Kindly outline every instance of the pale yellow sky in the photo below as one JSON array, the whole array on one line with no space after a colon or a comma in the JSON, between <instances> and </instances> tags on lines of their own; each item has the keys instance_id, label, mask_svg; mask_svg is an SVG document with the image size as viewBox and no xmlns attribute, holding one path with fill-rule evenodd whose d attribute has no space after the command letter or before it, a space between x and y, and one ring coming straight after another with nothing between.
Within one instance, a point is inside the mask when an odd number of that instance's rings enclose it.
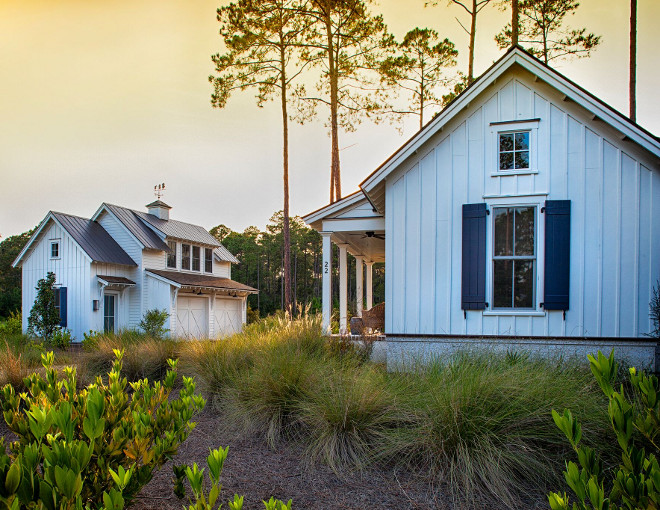
<instances>
[{"instance_id":1,"label":"pale yellow sky","mask_svg":"<svg viewBox=\"0 0 660 510\"><path fill-rule=\"evenodd\" d=\"M172 217L210 227L222 222L239 231L251 224L263 227L272 213L281 208L281 133L278 105L257 108L250 92L234 96L225 110L211 109L208 76L212 70L210 55L221 49L215 12L219 2L210 0L0 0L0 176L0 234L3 238L26 230L37 224L50 209L89 217L103 201L140 209L152 199L153 184L164 181L169 189L164 198L173 208ZM583 0L577 14L568 21L574 27L584 26L603 36L603 43L591 58L559 64L559 70L614 107L627 112L627 76L628 0ZM327 203L329 182L329 139L321 117L317 122L291 128L291 213L301 215ZM345 194L355 190L360 181L416 130L415 120L411 119L401 133L390 125L362 124L355 133L342 135L342 184ZM639 0L638 122L655 134L660 134L660 103L656 97L660 82L659 36L660 1ZM453 18L464 15L459 7L424 8L424 0L381 0L377 8L398 38L414 26L429 26L455 42L460 53L459 68L466 68L467 38ZM480 17L475 70L480 74L501 54L492 38L509 16L489 6Z\"/></svg>"}]
</instances>

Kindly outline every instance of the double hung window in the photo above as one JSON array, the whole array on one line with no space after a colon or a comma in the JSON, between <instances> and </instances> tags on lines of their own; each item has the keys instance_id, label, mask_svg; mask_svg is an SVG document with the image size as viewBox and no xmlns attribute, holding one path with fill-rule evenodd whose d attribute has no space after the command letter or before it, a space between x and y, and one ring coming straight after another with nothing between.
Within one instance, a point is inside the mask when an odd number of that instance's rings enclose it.
<instances>
[{"instance_id":1,"label":"double hung window","mask_svg":"<svg viewBox=\"0 0 660 510\"><path fill-rule=\"evenodd\" d=\"M177 268L177 257L176 252L177 246L176 242L172 241L168 241L168 246L171 252L167 254L167 268Z\"/></svg>"},{"instance_id":2,"label":"double hung window","mask_svg":"<svg viewBox=\"0 0 660 510\"><path fill-rule=\"evenodd\" d=\"M191 246L188 244L182 244L182 253L181 268L186 270L190 270L191 264Z\"/></svg>"},{"instance_id":3,"label":"double hung window","mask_svg":"<svg viewBox=\"0 0 660 510\"><path fill-rule=\"evenodd\" d=\"M212 273L213 271L213 250L209 248L205 248L205 260L204 258L205 269L204 269L206 273Z\"/></svg>"},{"instance_id":4,"label":"double hung window","mask_svg":"<svg viewBox=\"0 0 660 510\"><path fill-rule=\"evenodd\" d=\"M192 246L192 270L195 271L200 271L200 256L201 250L199 246Z\"/></svg>"},{"instance_id":5,"label":"double hung window","mask_svg":"<svg viewBox=\"0 0 660 510\"><path fill-rule=\"evenodd\" d=\"M493 256L492 260L493 282L493 309L534 309L536 305L535 293L537 246L536 206L521 206L517 207L493 207Z\"/></svg>"}]
</instances>

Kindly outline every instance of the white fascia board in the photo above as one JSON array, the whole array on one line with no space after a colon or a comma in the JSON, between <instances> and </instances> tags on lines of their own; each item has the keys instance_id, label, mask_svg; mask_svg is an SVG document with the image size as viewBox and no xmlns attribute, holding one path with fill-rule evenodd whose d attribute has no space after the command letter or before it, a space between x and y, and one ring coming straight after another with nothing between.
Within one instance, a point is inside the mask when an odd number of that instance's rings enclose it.
<instances>
[{"instance_id":1,"label":"white fascia board","mask_svg":"<svg viewBox=\"0 0 660 510\"><path fill-rule=\"evenodd\" d=\"M145 245L141 242L111 210L107 208L105 203L103 203L91 218L92 221L96 221L103 211L112 216L121 226L125 231L143 250L146 249Z\"/></svg>"},{"instance_id":2,"label":"white fascia board","mask_svg":"<svg viewBox=\"0 0 660 510\"><path fill-rule=\"evenodd\" d=\"M385 231L385 220L382 218L370 218L348 219L331 219L323 221L323 231L328 232L353 232L376 231Z\"/></svg>"},{"instance_id":3,"label":"white fascia board","mask_svg":"<svg viewBox=\"0 0 660 510\"><path fill-rule=\"evenodd\" d=\"M147 276L148 276L162 282L170 285L175 288L179 289L183 286L173 281L159 275L152 273L147 269L145 271Z\"/></svg>"},{"instance_id":4,"label":"white fascia board","mask_svg":"<svg viewBox=\"0 0 660 510\"><path fill-rule=\"evenodd\" d=\"M301 218L308 224L310 224L323 219L330 215L335 213L365 198L365 193L360 190L338 201L328 205Z\"/></svg>"}]
</instances>

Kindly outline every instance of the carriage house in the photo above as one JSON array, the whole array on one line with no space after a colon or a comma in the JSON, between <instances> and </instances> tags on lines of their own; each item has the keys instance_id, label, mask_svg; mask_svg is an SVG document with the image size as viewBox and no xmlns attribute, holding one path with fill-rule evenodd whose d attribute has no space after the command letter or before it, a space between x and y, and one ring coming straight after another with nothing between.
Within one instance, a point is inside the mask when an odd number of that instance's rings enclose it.
<instances>
[{"instance_id":1,"label":"carriage house","mask_svg":"<svg viewBox=\"0 0 660 510\"><path fill-rule=\"evenodd\" d=\"M346 253L357 257L358 315L363 302L363 264L385 260L385 332L389 365L411 355L422 356L486 344L494 348L576 354L614 348L638 363L655 366L655 342L646 336L653 328L648 309L654 285L660 278L660 140L519 47L512 48L476 81L360 184L360 191L304 217L324 238L324 324L330 327L332 243L339 246L340 329L347 332Z\"/></svg>"},{"instance_id":2,"label":"carriage house","mask_svg":"<svg viewBox=\"0 0 660 510\"><path fill-rule=\"evenodd\" d=\"M231 264L239 261L203 227L169 219L170 206L158 200L147 206L147 213L104 203L90 219L50 211L12 265L22 267L22 292L23 330L27 330L27 318L35 299L37 281L52 271L56 276L55 293L56 306L60 312L61 326L69 329L77 342L90 330L116 332L124 329L137 328L145 312L153 309L164 310L169 314L166 326L172 336L187 338L216 338L240 331L246 319L247 295L258 291L231 279Z\"/></svg>"}]
</instances>

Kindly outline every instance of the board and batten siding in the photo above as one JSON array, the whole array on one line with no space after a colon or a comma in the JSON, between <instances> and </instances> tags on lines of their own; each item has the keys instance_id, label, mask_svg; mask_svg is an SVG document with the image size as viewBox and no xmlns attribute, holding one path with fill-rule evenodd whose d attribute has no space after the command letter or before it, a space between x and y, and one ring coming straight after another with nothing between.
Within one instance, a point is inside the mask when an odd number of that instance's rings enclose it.
<instances>
[{"instance_id":1,"label":"board and batten siding","mask_svg":"<svg viewBox=\"0 0 660 510\"><path fill-rule=\"evenodd\" d=\"M27 320L36 298L36 288L38 281L46 276L47 272L53 272L56 277L55 286L67 287L67 327L71 332L76 341L81 341L84 333L91 328L89 317L92 306L90 286L90 269L91 259L56 222L50 221L40 236L39 241L34 243L34 247L22 264L22 313L23 331L27 331ZM59 258L54 259L50 257L50 240L58 240L60 244L59 248L60 254Z\"/></svg>"},{"instance_id":2,"label":"board and batten siding","mask_svg":"<svg viewBox=\"0 0 660 510\"><path fill-rule=\"evenodd\" d=\"M117 219L108 212L104 212L96 221L105 229L131 258L138 266L132 269L134 277L117 274L117 276L126 276L135 282L135 286L123 293L129 300L128 310L127 327L137 327L142 318L144 312L143 303L143 298L145 282L143 256L143 250L141 245ZM93 274L106 274L100 271Z\"/></svg>"},{"instance_id":3,"label":"board and batten siding","mask_svg":"<svg viewBox=\"0 0 660 510\"><path fill-rule=\"evenodd\" d=\"M660 279L660 166L647 154L604 123L564 98L555 90L520 69L513 69L475 100L386 179L386 334L638 337L650 331L649 303L654 283ZM539 305L533 314L522 312L467 311L465 318L461 306L462 204L487 202L489 210L495 205L537 204L537 252L536 303L543 301L543 215L539 210L546 200L571 200L570 279L570 307L564 320L562 311L544 311ZM508 129L490 123L536 119L531 158L536 162L534 173L500 176L497 172L497 130ZM492 214L487 219L488 245L486 301L492 302Z\"/></svg>"},{"instance_id":4,"label":"board and batten siding","mask_svg":"<svg viewBox=\"0 0 660 510\"><path fill-rule=\"evenodd\" d=\"M90 280L92 300L99 299L99 310L93 312L91 302L88 310L91 310L90 329L96 331L103 331L104 326L103 319L103 289L99 283L97 277L99 275L125 277L135 282L140 281L140 274L137 268L106 263L93 262L91 265L91 280ZM139 307L139 291L136 287L128 287L121 291L112 291L117 293L119 297L116 321L116 331L137 328L141 318L133 311Z\"/></svg>"}]
</instances>

